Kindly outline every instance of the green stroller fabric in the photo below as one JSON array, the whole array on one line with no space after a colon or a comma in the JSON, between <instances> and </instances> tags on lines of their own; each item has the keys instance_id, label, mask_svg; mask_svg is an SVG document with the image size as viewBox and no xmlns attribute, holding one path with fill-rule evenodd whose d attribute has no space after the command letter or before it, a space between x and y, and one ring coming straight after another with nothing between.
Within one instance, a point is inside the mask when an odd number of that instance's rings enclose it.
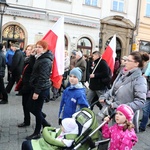
<instances>
[{"instance_id":1,"label":"green stroller fabric","mask_svg":"<svg viewBox=\"0 0 150 150\"><path fill-rule=\"evenodd\" d=\"M72 134L68 134L66 137L66 139L74 139L74 141L72 145L72 147L75 147L77 145L91 133L98 127L98 123L95 114L88 108L82 108L80 111L74 114L73 114L72 118L75 118L76 121L80 129L81 129L79 135ZM66 148L65 144L57 140L56 141L56 137L60 135L61 130L60 129L57 133L56 130L56 128L49 127L45 127L43 130L42 135L43 137L37 140L31 140L31 142L33 150L62 150ZM100 136L100 135L99 131L96 131L91 137L92 142L95 142L99 140ZM87 150L90 146L89 141L85 141L78 149L79 150Z\"/></svg>"},{"instance_id":2,"label":"green stroller fabric","mask_svg":"<svg viewBox=\"0 0 150 150\"><path fill-rule=\"evenodd\" d=\"M51 127L45 127L43 130L42 135L43 137L37 140L31 140L31 142L33 150L58 150L58 149L60 150L65 148L66 146L63 142L56 140L56 137L60 135L61 131L62 130ZM67 139L74 140L77 136L76 134L69 134L64 137Z\"/></svg>"}]
</instances>

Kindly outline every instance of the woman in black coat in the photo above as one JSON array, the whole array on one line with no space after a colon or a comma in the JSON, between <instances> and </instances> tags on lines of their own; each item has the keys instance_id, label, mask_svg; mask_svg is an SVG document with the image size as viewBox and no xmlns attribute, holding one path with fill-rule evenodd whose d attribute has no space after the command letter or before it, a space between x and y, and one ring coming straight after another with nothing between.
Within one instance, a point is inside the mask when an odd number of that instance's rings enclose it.
<instances>
[{"instance_id":1,"label":"woman in black coat","mask_svg":"<svg viewBox=\"0 0 150 150\"><path fill-rule=\"evenodd\" d=\"M18 89L22 96L22 103L24 115L24 122L18 125L18 127L25 127L30 125L30 114L29 110L27 106L27 102L28 103L31 91L31 87L29 83L30 78L32 71L35 60L34 54L35 56L35 50L33 46L34 45L28 45L25 50L25 56L26 54L25 60L23 72L22 79L22 86L20 88L22 89Z\"/></svg>"},{"instance_id":2,"label":"woman in black coat","mask_svg":"<svg viewBox=\"0 0 150 150\"><path fill-rule=\"evenodd\" d=\"M51 51L48 50L48 43L42 40L36 43L36 52L35 59L36 57L35 63L33 67L32 73L30 78L31 92L31 98L30 98L28 107L30 108L30 112L34 115L35 115L36 123L35 129L33 134L25 138L27 139L27 140L40 138L41 125L42 126L43 124L43 127L50 125L51 124L48 124L43 115L42 110L43 104L46 97L48 97L50 86L50 80L49 80L52 67L53 56L51 52Z\"/></svg>"}]
</instances>

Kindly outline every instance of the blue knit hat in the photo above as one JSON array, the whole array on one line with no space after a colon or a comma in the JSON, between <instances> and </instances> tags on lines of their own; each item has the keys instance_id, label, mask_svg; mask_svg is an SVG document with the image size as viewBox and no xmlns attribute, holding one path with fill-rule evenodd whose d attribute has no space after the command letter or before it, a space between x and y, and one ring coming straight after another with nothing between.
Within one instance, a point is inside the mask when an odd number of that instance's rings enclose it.
<instances>
[{"instance_id":1,"label":"blue knit hat","mask_svg":"<svg viewBox=\"0 0 150 150\"><path fill-rule=\"evenodd\" d=\"M70 72L70 75L73 75L77 77L79 81L81 81L82 75L82 70L78 67L73 68Z\"/></svg>"}]
</instances>

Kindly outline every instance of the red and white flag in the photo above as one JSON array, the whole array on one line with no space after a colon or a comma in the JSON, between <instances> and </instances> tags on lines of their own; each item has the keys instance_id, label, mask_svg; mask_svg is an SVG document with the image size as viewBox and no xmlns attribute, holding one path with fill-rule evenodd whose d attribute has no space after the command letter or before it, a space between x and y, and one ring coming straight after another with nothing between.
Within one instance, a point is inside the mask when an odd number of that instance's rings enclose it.
<instances>
[{"instance_id":1,"label":"red and white flag","mask_svg":"<svg viewBox=\"0 0 150 150\"><path fill-rule=\"evenodd\" d=\"M64 17L62 17L57 20L57 21L53 26L43 38L42 40L44 40L48 42L48 49L51 50L54 56L53 64L52 68L52 72L51 79L53 83L53 85L54 87L59 89L61 85L62 81L62 76L64 73L64 46L65 48L64 41Z\"/></svg>"},{"instance_id":2,"label":"red and white flag","mask_svg":"<svg viewBox=\"0 0 150 150\"><path fill-rule=\"evenodd\" d=\"M112 72L112 74L113 74L115 62L116 54L116 35L114 35L109 44L102 55L102 58L106 61Z\"/></svg>"}]
</instances>

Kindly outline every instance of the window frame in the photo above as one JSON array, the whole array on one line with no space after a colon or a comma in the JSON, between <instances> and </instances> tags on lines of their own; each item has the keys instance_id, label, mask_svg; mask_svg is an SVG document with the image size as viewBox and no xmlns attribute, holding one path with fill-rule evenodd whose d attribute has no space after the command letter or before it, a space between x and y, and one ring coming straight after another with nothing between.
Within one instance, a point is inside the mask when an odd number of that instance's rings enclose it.
<instances>
[{"instance_id":1,"label":"window frame","mask_svg":"<svg viewBox=\"0 0 150 150\"><path fill-rule=\"evenodd\" d=\"M87 0L84 0L84 4L88 6L99 7L99 0L89 0L87 1L90 1L90 4L87 4L86 2ZM93 5L93 2L96 1L97 4L95 5Z\"/></svg>"},{"instance_id":2,"label":"window frame","mask_svg":"<svg viewBox=\"0 0 150 150\"><path fill-rule=\"evenodd\" d=\"M114 11L124 13L125 12L125 8L126 2L125 0L116 0L112 0L112 8L111 6L112 11ZM114 9L114 2L116 1L117 3L117 9ZM123 7L121 11L120 9L120 5L122 1Z\"/></svg>"},{"instance_id":3,"label":"window frame","mask_svg":"<svg viewBox=\"0 0 150 150\"><path fill-rule=\"evenodd\" d=\"M147 8L149 4L149 8L150 8L150 0L146 0L146 4L145 15L146 17L150 17L150 9L149 9ZM149 13L146 12L149 11Z\"/></svg>"}]
</instances>

